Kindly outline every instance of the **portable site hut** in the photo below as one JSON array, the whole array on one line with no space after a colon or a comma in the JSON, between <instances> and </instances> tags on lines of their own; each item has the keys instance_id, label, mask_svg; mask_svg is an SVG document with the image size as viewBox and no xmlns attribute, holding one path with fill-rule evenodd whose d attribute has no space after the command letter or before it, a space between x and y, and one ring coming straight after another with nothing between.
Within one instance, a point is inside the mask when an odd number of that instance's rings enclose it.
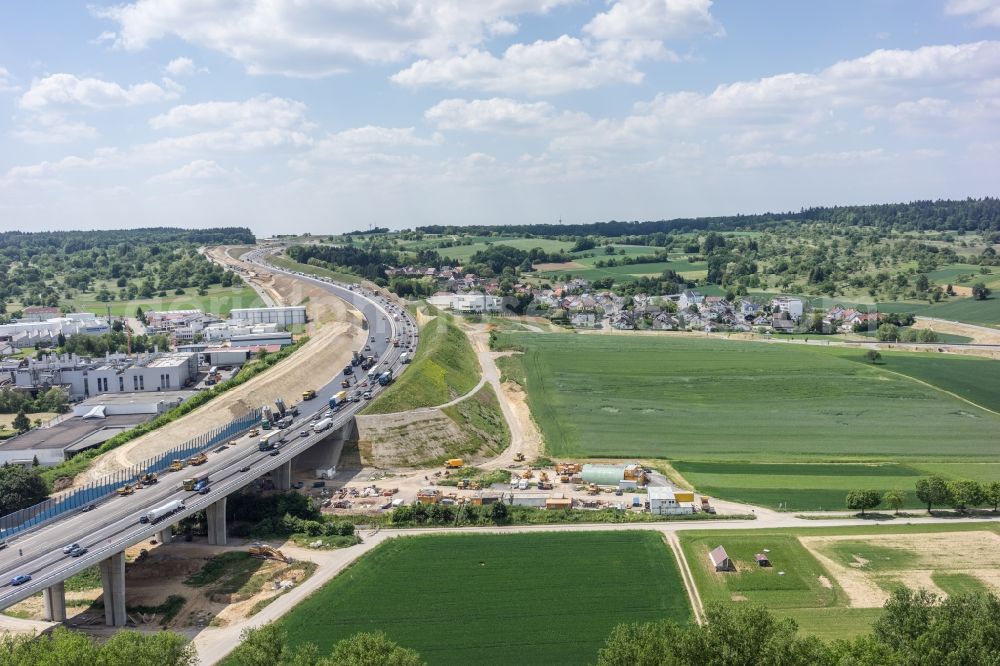
<instances>
[{"instance_id":1,"label":"portable site hut","mask_svg":"<svg viewBox=\"0 0 1000 666\"><path fill-rule=\"evenodd\" d=\"M768 556L762 553L755 553L755 559L759 567L770 567L770 562Z\"/></svg>"},{"instance_id":2,"label":"portable site hut","mask_svg":"<svg viewBox=\"0 0 1000 666\"><path fill-rule=\"evenodd\" d=\"M733 570L732 562L723 546L721 545L709 552L709 557L716 571L729 571Z\"/></svg>"}]
</instances>

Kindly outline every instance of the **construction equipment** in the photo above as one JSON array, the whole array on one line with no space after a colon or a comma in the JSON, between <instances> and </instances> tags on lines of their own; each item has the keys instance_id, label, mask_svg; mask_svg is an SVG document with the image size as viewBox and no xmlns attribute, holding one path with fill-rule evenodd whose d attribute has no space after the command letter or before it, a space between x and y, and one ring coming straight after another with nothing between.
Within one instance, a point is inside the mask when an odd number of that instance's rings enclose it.
<instances>
[{"instance_id":1,"label":"construction equipment","mask_svg":"<svg viewBox=\"0 0 1000 666\"><path fill-rule=\"evenodd\" d=\"M445 461L445 465L446 469L454 469L463 468L464 464L463 460L455 458L456 459L449 459Z\"/></svg>"},{"instance_id":2,"label":"construction equipment","mask_svg":"<svg viewBox=\"0 0 1000 666\"><path fill-rule=\"evenodd\" d=\"M591 482L587 487L587 494L592 495L596 495L600 493L600 489L598 485Z\"/></svg>"},{"instance_id":3,"label":"construction equipment","mask_svg":"<svg viewBox=\"0 0 1000 666\"><path fill-rule=\"evenodd\" d=\"M258 543L254 543L249 548L249 553L251 557L255 557L263 559L271 559L280 561L286 563L292 563L292 559L286 556L279 550L266 544Z\"/></svg>"},{"instance_id":4,"label":"construction equipment","mask_svg":"<svg viewBox=\"0 0 1000 666\"><path fill-rule=\"evenodd\" d=\"M277 413L282 417L286 415L287 408L283 400L279 397L279 398L275 399L274 403L277 409Z\"/></svg>"},{"instance_id":5,"label":"construction equipment","mask_svg":"<svg viewBox=\"0 0 1000 666\"><path fill-rule=\"evenodd\" d=\"M526 459L525 458L524 454L520 452L517 452L514 457L514 461L517 462L522 462Z\"/></svg>"},{"instance_id":6,"label":"construction equipment","mask_svg":"<svg viewBox=\"0 0 1000 666\"><path fill-rule=\"evenodd\" d=\"M582 465L579 463L556 463L556 474L571 476L582 472Z\"/></svg>"},{"instance_id":7,"label":"construction equipment","mask_svg":"<svg viewBox=\"0 0 1000 666\"><path fill-rule=\"evenodd\" d=\"M467 489L470 487L470 483L468 479L458 479L456 487L460 489Z\"/></svg>"},{"instance_id":8,"label":"construction equipment","mask_svg":"<svg viewBox=\"0 0 1000 666\"><path fill-rule=\"evenodd\" d=\"M524 473L522 473L521 477L525 479L529 479L533 478L534 475L531 467L529 465Z\"/></svg>"},{"instance_id":9,"label":"construction equipment","mask_svg":"<svg viewBox=\"0 0 1000 666\"><path fill-rule=\"evenodd\" d=\"M422 489L418 491L416 499L418 503L429 504L436 504L440 501L442 493L436 489Z\"/></svg>"},{"instance_id":10,"label":"construction equipment","mask_svg":"<svg viewBox=\"0 0 1000 666\"><path fill-rule=\"evenodd\" d=\"M252 428L248 434L249 437L256 437L259 435L260 431L258 428Z\"/></svg>"},{"instance_id":11,"label":"construction equipment","mask_svg":"<svg viewBox=\"0 0 1000 666\"><path fill-rule=\"evenodd\" d=\"M118 496L125 496L130 495L134 493L134 488L132 484L126 484L116 490Z\"/></svg>"},{"instance_id":12,"label":"construction equipment","mask_svg":"<svg viewBox=\"0 0 1000 666\"><path fill-rule=\"evenodd\" d=\"M343 379L341 382L341 387L346 389L346 388L350 387L350 380L348 379Z\"/></svg>"},{"instance_id":13,"label":"construction equipment","mask_svg":"<svg viewBox=\"0 0 1000 666\"><path fill-rule=\"evenodd\" d=\"M207 455L203 451L197 454L188 458L187 460L187 464L193 466L197 466L206 463L208 459Z\"/></svg>"},{"instance_id":14,"label":"construction equipment","mask_svg":"<svg viewBox=\"0 0 1000 666\"><path fill-rule=\"evenodd\" d=\"M173 471L179 471L183 469L185 465L184 461L180 459L173 459L168 470Z\"/></svg>"},{"instance_id":15,"label":"construction equipment","mask_svg":"<svg viewBox=\"0 0 1000 666\"><path fill-rule=\"evenodd\" d=\"M302 392L302 396L303 400L313 400L316 396L316 392L314 389L310 389Z\"/></svg>"},{"instance_id":16,"label":"construction equipment","mask_svg":"<svg viewBox=\"0 0 1000 666\"><path fill-rule=\"evenodd\" d=\"M147 473L140 474L138 478L138 483L145 485L150 485L154 484L158 482L158 477L156 473L146 472Z\"/></svg>"}]
</instances>

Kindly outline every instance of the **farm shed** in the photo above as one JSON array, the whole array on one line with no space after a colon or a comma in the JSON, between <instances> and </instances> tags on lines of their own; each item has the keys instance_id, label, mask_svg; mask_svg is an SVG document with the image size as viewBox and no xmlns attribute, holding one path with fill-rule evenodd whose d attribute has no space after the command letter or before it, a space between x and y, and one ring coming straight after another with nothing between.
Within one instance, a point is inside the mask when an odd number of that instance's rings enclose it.
<instances>
[{"instance_id":1,"label":"farm shed","mask_svg":"<svg viewBox=\"0 0 1000 666\"><path fill-rule=\"evenodd\" d=\"M548 510L571 509L573 503L572 498L562 497L549 497L545 503L545 508Z\"/></svg>"},{"instance_id":2,"label":"farm shed","mask_svg":"<svg viewBox=\"0 0 1000 666\"><path fill-rule=\"evenodd\" d=\"M759 567L767 567L771 566L768 556L762 553L755 553L755 559Z\"/></svg>"},{"instance_id":3,"label":"farm shed","mask_svg":"<svg viewBox=\"0 0 1000 666\"><path fill-rule=\"evenodd\" d=\"M709 552L709 557L716 571L730 571L734 568L731 560L723 546L720 545Z\"/></svg>"},{"instance_id":4,"label":"farm shed","mask_svg":"<svg viewBox=\"0 0 1000 666\"><path fill-rule=\"evenodd\" d=\"M549 495L542 493L517 493L512 495L511 504L519 506L529 506L537 508L545 508Z\"/></svg>"},{"instance_id":5,"label":"farm shed","mask_svg":"<svg viewBox=\"0 0 1000 666\"><path fill-rule=\"evenodd\" d=\"M651 513L658 515L673 515L694 513L694 506L690 504L683 504L677 501L675 493L671 488L665 487L649 487L647 491L647 496Z\"/></svg>"},{"instance_id":6,"label":"farm shed","mask_svg":"<svg viewBox=\"0 0 1000 666\"><path fill-rule=\"evenodd\" d=\"M584 464L581 474L584 482L589 483L594 483L605 486L617 486L621 480L625 479L625 469L630 466L627 464L614 465L606 464Z\"/></svg>"}]
</instances>

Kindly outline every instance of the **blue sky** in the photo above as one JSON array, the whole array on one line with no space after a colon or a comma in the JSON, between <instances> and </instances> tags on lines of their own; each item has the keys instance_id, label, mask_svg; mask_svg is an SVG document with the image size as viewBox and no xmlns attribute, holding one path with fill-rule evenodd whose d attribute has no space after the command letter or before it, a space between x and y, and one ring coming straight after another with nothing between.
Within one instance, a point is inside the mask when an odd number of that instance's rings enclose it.
<instances>
[{"instance_id":1,"label":"blue sky","mask_svg":"<svg viewBox=\"0 0 1000 666\"><path fill-rule=\"evenodd\" d=\"M568 222L664 218L795 209L805 206L996 195L1000 146L1000 0L475 0L152 0L30 3L2 0L0 15L0 229L114 228L159 225L197 226L246 225L258 232L338 232L375 225L397 228L428 224Z\"/></svg>"}]
</instances>

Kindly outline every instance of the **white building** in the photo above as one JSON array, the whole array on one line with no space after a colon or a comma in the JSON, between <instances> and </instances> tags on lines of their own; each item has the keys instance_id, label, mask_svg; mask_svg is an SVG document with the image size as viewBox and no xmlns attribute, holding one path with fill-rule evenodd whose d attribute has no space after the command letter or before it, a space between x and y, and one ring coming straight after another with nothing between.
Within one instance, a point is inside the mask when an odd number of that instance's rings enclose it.
<instances>
[{"instance_id":1,"label":"white building","mask_svg":"<svg viewBox=\"0 0 1000 666\"><path fill-rule=\"evenodd\" d=\"M679 504L672 488L660 486L651 486L647 488L647 496L651 513L659 515L669 515L692 514L695 510L693 504Z\"/></svg>"},{"instance_id":2,"label":"white building","mask_svg":"<svg viewBox=\"0 0 1000 666\"><path fill-rule=\"evenodd\" d=\"M686 290L678 297L678 308L682 311L687 311L689 307L693 305L700 307L704 302L704 295L696 291Z\"/></svg>"},{"instance_id":3,"label":"white building","mask_svg":"<svg viewBox=\"0 0 1000 666\"><path fill-rule=\"evenodd\" d=\"M487 295L477 292L461 293L439 292L427 299L428 304L441 309L467 314L478 313L496 313L501 311L502 299L497 296Z\"/></svg>"},{"instance_id":4,"label":"white building","mask_svg":"<svg viewBox=\"0 0 1000 666\"><path fill-rule=\"evenodd\" d=\"M85 392L89 395L98 395L104 393L117 393L174 390L183 388L198 373L198 354L190 352L175 352L166 354L140 355L124 362L114 359L89 372L88 376L84 378Z\"/></svg>"},{"instance_id":5,"label":"white building","mask_svg":"<svg viewBox=\"0 0 1000 666\"><path fill-rule=\"evenodd\" d=\"M772 308L787 313L793 321L798 321L801 317L804 311L804 306L802 300L796 298L784 297L777 297L772 300Z\"/></svg>"},{"instance_id":6,"label":"white building","mask_svg":"<svg viewBox=\"0 0 1000 666\"><path fill-rule=\"evenodd\" d=\"M283 326L306 323L306 306L286 306L284 307L240 308L231 310L230 318L235 321L263 324L271 323Z\"/></svg>"},{"instance_id":7,"label":"white building","mask_svg":"<svg viewBox=\"0 0 1000 666\"><path fill-rule=\"evenodd\" d=\"M245 320L232 320L216 323L205 326L201 332L205 341L216 342L229 340L236 336L256 334L273 334L279 331L279 323L252 324Z\"/></svg>"},{"instance_id":8,"label":"white building","mask_svg":"<svg viewBox=\"0 0 1000 666\"><path fill-rule=\"evenodd\" d=\"M0 325L0 338L9 339L9 344L16 349L31 347L40 343L55 343L61 333L65 338L75 334L98 335L110 332L110 327L106 320L99 318L94 313L73 313L41 321L20 321L10 324Z\"/></svg>"}]
</instances>

